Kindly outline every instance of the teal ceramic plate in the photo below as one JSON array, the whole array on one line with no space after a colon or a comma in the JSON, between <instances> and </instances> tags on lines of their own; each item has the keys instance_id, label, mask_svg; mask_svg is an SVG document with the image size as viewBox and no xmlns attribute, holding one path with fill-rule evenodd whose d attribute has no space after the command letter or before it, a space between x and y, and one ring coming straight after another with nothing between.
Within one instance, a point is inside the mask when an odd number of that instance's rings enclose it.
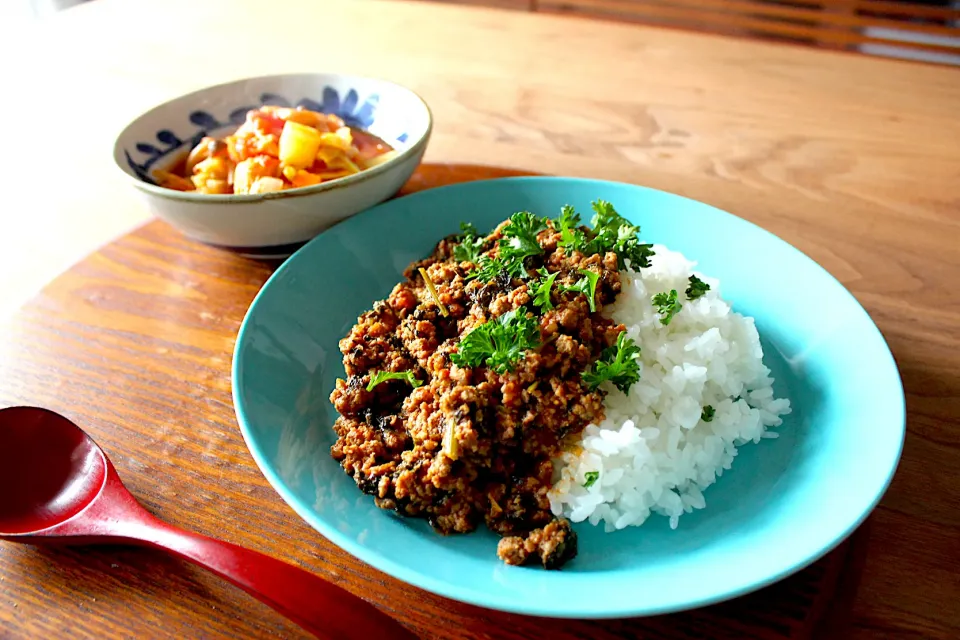
<instances>
[{"instance_id":1,"label":"teal ceramic plate","mask_svg":"<svg viewBox=\"0 0 960 640\"><path fill-rule=\"evenodd\" d=\"M593 618L650 615L700 606L749 592L789 575L819 558L850 534L876 505L892 477L900 455L905 426L904 395L895 362L875 324L845 288L808 257L759 227L700 202L633 185L567 178L513 178L449 186L394 200L358 214L317 237L293 256L272 276L252 305L240 330L233 366L234 401L242 433L258 466L286 502L317 531L351 554L394 577L446 597L496 609L542 616ZM670 531L666 517L654 516L644 526L607 534L588 524L575 525L580 538L580 555L560 571L502 565L495 555L497 537L484 529L468 535L440 537L422 520L406 519L375 507L329 456L335 413L327 397L343 370L337 344L364 310L388 294L410 262L426 255L443 235L457 232L461 219L489 229L519 209L554 216L568 202L584 212L597 197L611 201L623 215L642 227L642 238L681 251L698 262L700 271L719 278L724 297L740 312L755 317L778 395L790 398L794 411L777 430L781 437L742 448L733 469L705 492L708 508L682 517L678 530Z\"/></svg>"}]
</instances>

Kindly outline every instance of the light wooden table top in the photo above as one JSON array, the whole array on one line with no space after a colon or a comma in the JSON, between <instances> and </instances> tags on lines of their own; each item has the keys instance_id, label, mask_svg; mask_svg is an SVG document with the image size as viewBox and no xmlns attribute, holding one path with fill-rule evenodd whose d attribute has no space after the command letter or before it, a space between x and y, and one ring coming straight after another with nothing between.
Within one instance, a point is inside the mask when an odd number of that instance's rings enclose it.
<instances>
[{"instance_id":1,"label":"light wooden table top","mask_svg":"<svg viewBox=\"0 0 960 640\"><path fill-rule=\"evenodd\" d=\"M321 3L292 1L265 21L263 4L253 0L157 1L96 0L3 36L5 88L0 104L6 151L0 161L5 176L4 235L17 239L0 254L0 310L14 308L45 282L102 243L144 221L147 215L111 163L114 138L128 121L159 102L207 85L249 75L329 69L381 76L410 86L426 97L436 116L435 134L425 161L507 164L543 172L631 181L701 199L759 222L796 230L785 218L835 218L838 233L856 234L842 219L885 225L894 233L914 219L947 224L956 211L960 160L960 70L580 19L422 3L382 2L338 3L335 12ZM841 278L852 275L850 264L801 234L790 239Z\"/></svg>"},{"instance_id":2,"label":"light wooden table top","mask_svg":"<svg viewBox=\"0 0 960 640\"><path fill-rule=\"evenodd\" d=\"M410 86L428 100L437 121L425 162L499 165L544 173L593 177L643 184L705 201L762 225L810 255L845 284L866 307L888 339L903 371L911 417L904 462L879 519L889 537L867 557L852 617L861 638L880 628L894 637L947 637L960 633L957 541L960 531L956 497L960 484L960 293L960 70L580 19L422 3L378 2L325 3L294 0L277 9L252 0L162 1L96 0L0 38L0 53L7 62L0 112L6 150L0 157L6 192L2 205L4 247L0 257L0 313L11 313L50 279L104 243L148 219L111 159L114 138L130 119L159 102L210 84L267 73L332 70L379 76ZM909 575L901 569L912 564L930 569L923 576Z\"/></svg>"}]
</instances>

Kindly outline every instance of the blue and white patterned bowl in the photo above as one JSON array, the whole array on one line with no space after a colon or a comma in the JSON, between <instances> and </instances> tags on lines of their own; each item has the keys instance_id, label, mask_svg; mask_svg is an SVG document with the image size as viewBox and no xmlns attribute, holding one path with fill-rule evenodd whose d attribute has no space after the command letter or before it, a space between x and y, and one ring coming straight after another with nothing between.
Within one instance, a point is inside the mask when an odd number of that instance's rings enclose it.
<instances>
[{"instance_id":1,"label":"blue and white patterned bowl","mask_svg":"<svg viewBox=\"0 0 960 640\"><path fill-rule=\"evenodd\" d=\"M114 160L138 190L151 212L195 240L258 257L284 257L331 225L390 197L407 181L420 162L432 131L432 116L426 103L411 90L384 80L331 73L277 75L251 78L208 87L161 104L130 123L119 135L114 148ZM151 177L152 171L172 165L206 135L223 136L232 132L244 121L247 111L264 104L299 107L339 115L347 124L368 130L394 147L399 153L389 161L357 174L308 187L261 194L216 195L174 191L157 186Z\"/></svg>"}]
</instances>

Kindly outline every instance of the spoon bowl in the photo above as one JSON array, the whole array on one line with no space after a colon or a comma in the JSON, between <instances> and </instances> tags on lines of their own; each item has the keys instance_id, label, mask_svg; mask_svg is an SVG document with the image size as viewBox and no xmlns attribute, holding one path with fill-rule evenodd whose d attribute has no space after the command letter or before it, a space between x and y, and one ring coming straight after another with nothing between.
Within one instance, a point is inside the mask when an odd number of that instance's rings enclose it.
<instances>
[{"instance_id":1,"label":"spoon bowl","mask_svg":"<svg viewBox=\"0 0 960 640\"><path fill-rule=\"evenodd\" d=\"M0 411L0 487L6 488L0 496L0 536L4 537L33 534L60 524L75 516L91 503L102 489L107 475L107 463L105 455L92 439L69 420L49 410L29 407L16 407Z\"/></svg>"},{"instance_id":2,"label":"spoon bowl","mask_svg":"<svg viewBox=\"0 0 960 640\"><path fill-rule=\"evenodd\" d=\"M266 555L226 542L174 527L150 515L125 488L107 455L83 430L67 418L49 410L33 407L15 407L0 410L0 539L31 544L133 544L164 550L209 570L251 594L318 637L342 639L416 638L405 627L357 596L310 573Z\"/></svg>"}]
</instances>

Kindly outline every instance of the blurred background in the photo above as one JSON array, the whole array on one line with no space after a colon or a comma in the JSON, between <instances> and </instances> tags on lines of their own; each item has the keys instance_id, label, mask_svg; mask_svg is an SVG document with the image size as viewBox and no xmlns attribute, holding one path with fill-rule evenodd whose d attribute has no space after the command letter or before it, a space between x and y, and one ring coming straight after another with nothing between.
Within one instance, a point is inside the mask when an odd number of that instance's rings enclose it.
<instances>
[{"instance_id":1,"label":"blurred background","mask_svg":"<svg viewBox=\"0 0 960 640\"><path fill-rule=\"evenodd\" d=\"M548 12L636 22L800 44L951 65L960 65L960 0L419 0L506 8L515 10ZM93 0L6 0L0 3L0 22L33 21L72 6Z\"/></svg>"},{"instance_id":2,"label":"blurred background","mask_svg":"<svg viewBox=\"0 0 960 640\"><path fill-rule=\"evenodd\" d=\"M960 65L960 0L418 0L505 8L523 11L549 12L642 23L799 44L943 64ZM72 6L93 0L6 0L0 3L0 22L35 20Z\"/></svg>"},{"instance_id":3,"label":"blurred background","mask_svg":"<svg viewBox=\"0 0 960 640\"><path fill-rule=\"evenodd\" d=\"M0 17L12 19L29 20L43 16L86 1L87 0L7 0L4 2L0 3Z\"/></svg>"},{"instance_id":4,"label":"blurred background","mask_svg":"<svg viewBox=\"0 0 960 640\"><path fill-rule=\"evenodd\" d=\"M16 62L5 67L9 99L0 102L0 118L7 122L23 120L22 104L30 103L34 122L60 121L65 96L94 97L74 103L72 116L85 124L72 130L70 151L77 158L111 158L113 137L102 132L115 132L128 119L175 93L171 88L188 89L176 69L151 68L142 74L133 73L116 54L111 34L148 2L163 7L159 0L0 0L0 58ZM518 12L538 12L655 25L844 52L849 55L885 56L948 65L960 65L960 0L413 0L422 3L444 3L499 7ZM4 247L9 264L19 265L19 271L2 276L16 285L16 291L0 301L0 316L86 254L85 245L70 239L94 235L103 242L110 239L81 220L64 219L55 213L81 205L94 208L103 196L98 180L121 180L107 169L95 180L83 172L67 172L59 176L61 188L50 190L45 171L24 171L16 154L7 154L0 159L4 175L15 176L17 186L6 209L27 211L59 226L56 234L47 233L45 225L31 224L17 234L21 241ZM124 188L117 188L113 203L102 213L105 227L115 230L133 227L149 219L146 212ZM95 2L113 2L117 19L110 23L80 20L85 31L76 33L64 14L92 9ZM10 148L36 148L36 127L12 127L6 134ZM162 28L175 31L177 24L197 18L188 14L171 16ZM266 70L252 53L245 64L253 74ZM114 85L116 73L127 79L122 92ZM44 192L42 207L26 194ZM85 53L74 61L69 52L79 46ZM820 64L829 65L837 58L820 57ZM17 225L18 216L9 216L4 223ZM74 72L77 64L94 66ZM371 0L336 0L342 2L366 2ZM204 14L202 1L197 12ZM55 76L57 83L45 82Z\"/></svg>"}]
</instances>

